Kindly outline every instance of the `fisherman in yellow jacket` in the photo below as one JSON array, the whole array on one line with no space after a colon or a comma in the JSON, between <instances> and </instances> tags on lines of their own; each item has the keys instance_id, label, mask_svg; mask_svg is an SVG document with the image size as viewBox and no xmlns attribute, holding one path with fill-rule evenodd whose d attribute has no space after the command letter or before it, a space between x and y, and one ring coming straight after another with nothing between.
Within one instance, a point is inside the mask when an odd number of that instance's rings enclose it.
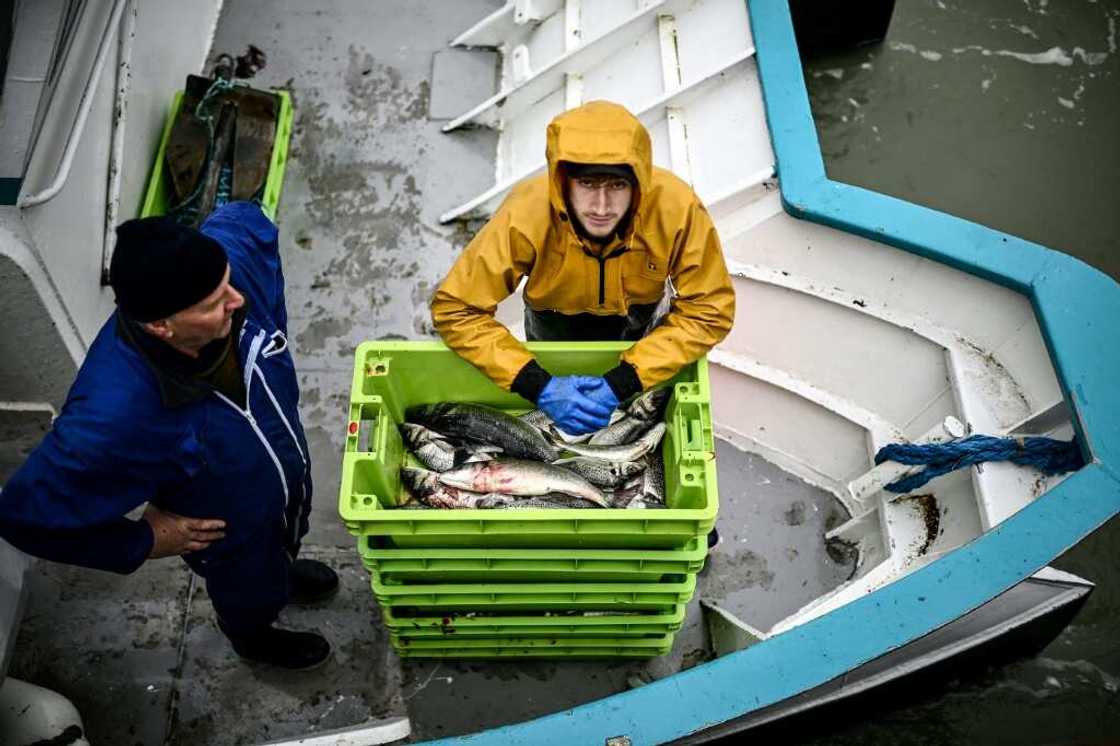
<instances>
[{"instance_id":1,"label":"fisherman in yellow jacket","mask_svg":"<svg viewBox=\"0 0 1120 746\"><path fill-rule=\"evenodd\" d=\"M435 293L431 305L433 323L448 346L503 387L535 403L564 430L576 435L602 428L620 402L673 376L680 368L702 356L729 333L734 314L735 296L712 220L689 185L669 171L653 166L650 136L638 119L620 105L598 100L558 115L547 127L547 174L520 182L468 246ZM637 340L604 376L552 376L494 316L498 303L514 292L525 276L524 296L526 337L530 340Z\"/></svg>"}]
</instances>

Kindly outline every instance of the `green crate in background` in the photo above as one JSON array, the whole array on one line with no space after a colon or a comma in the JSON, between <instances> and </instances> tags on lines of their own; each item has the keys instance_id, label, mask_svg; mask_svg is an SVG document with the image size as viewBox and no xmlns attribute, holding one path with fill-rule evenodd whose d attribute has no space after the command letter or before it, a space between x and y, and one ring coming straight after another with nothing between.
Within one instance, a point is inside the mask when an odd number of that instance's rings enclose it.
<instances>
[{"instance_id":1,"label":"green crate in background","mask_svg":"<svg viewBox=\"0 0 1120 746\"><path fill-rule=\"evenodd\" d=\"M682 550L572 549L470 549L440 548L406 549L387 546L383 537L364 536L358 538L358 551L367 568L379 572L383 581L405 583L554 582L658 582L666 575L694 574L702 569L707 553L706 541L697 536Z\"/></svg>"},{"instance_id":2,"label":"green crate in background","mask_svg":"<svg viewBox=\"0 0 1120 746\"><path fill-rule=\"evenodd\" d=\"M419 640L389 636L394 649L402 658L552 658L567 659L590 658L643 658L663 655L671 651L674 634L667 634L650 638L484 638L437 640Z\"/></svg>"},{"instance_id":3,"label":"green crate in background","mask_svg":"<svg viewBox=\"0 0 1120 746\"><path fill-rule=\"evenodd\" d=\"M378 603L384 608L425 608L439 611L490 611L645 610L670 612L691 599L696 583L696 575L670 576L671 582L649 583L555 583L395 584L383 582L374 570L371 574L371 586Z\"/></svg>"},{"instance_id":4,"label":"green crate in background","mask_svg":"<svg viewBox=\"0 0 1120 746\"><path fill-rule=\"evenodd\" d=\"M390 536L397 547L682 548L712 528L719 511L706 358L684 367L669 383L675 390L667 412L668 428L661 452L666 461L667 510L465 510L393 511L404 497L398 473L405 451L397 427L409 406L450 400L478 402L520 413L528 405L523 398L502 389L440 342L391 342L365 342L357 348L343 460L338 513L353 534ZM529 348L545 368L556 374L602 374L614 366L629 342L529 343Z\"/></svg>"},{"instance_id":5,"label":"green crate in background","mask_svg":"<svg viewBox=\"0 0 1120 746\"><path fill-rule=\"evenodd\" d=\"M677 631L681 628L686 612L686 604L679 604L673 612L601 613L586 616L561 614L512 615L451 613L434 615L399 615L391 608L381 609L382 621L392 635L403 638L463 637L648 637Z\"/></svg>"},{"instance_id":6,"label":"green crate in background","mask_svg":"<svg viewBox=\"0 0 1120 746\"><path fill-rule=\"evenodd\" d=\"M277 125L269 169L261 199L263 211L275 222L287 162L293 119L293 109L290 95L287 91L273 90L278 99ZM167 145L175 118L180 110L184 91L175 92L165 123L140 211L139 217L165 215L169 207L169 186L164 161Z\"/></svg>"}]
</instances>

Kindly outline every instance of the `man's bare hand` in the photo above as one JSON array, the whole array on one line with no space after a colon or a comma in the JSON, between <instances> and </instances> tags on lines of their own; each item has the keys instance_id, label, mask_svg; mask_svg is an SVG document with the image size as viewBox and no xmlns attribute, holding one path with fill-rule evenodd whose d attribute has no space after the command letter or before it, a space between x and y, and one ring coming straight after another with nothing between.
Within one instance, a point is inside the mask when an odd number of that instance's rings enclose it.
<instances>
[{"instance_id":1,"label":"man's bare hand","mask_svg":"<svg viewBox=\"0 0 1120 746\"><path fill-rule=\"evenodd\" d=\"M218 519L206 519L192 518L161 510L149 504L142 516L152 529L154 536L154 542L148 558L157 558L181 555L204 549L213 542L224 537L225 522Z\"/></svg>"}]
</instances>

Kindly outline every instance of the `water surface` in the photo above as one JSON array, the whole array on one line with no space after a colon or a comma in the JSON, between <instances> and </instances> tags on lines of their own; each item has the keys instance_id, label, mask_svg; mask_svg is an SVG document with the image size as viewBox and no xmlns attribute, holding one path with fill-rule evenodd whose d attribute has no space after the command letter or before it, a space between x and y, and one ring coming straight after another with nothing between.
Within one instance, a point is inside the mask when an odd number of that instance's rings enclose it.
<instances>
[{"instance_id":1,"label":"water surface","mask_svg":"<svg viewBox=\"0 0 1120 746\"><path fill-rule=\"evenodd\" d=\"M1023 237L1077 257L1118 279L1120 272L1120 0L898 0L887 39L877 46L805 60L806 79L829 178L896 196ZM823 744L1116 743L1120 738L1120 524L1116 518L1053 564L1099 584L1083 610L1058 638L1036 657L946 685L932 685L923 698L901 707L855 715L851 722L810 734L806 742Z\"/></svg>"}]
</instances>

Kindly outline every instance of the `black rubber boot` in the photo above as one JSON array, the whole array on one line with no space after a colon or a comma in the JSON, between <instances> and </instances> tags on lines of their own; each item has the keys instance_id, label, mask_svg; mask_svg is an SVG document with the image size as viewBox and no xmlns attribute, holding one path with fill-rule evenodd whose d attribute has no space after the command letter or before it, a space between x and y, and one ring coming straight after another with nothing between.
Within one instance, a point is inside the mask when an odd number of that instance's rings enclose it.
<instances>
[{"instance_id":1,"label":"black rubber boot","mask_svg":"<svg viewBox=\"0 0 1120 746\"><path fill-rule=\"evenodd\" d=\"M710 560L711 554L721 541L718 531L714 526L707 536L707 541L708 553L705 557L704 564L698 574L702 576L706 575L711 565Z\"/></svg>"},{"instance_id":2,"label":"black rubber boot","mask_svg":"<svg viewBox=\"0 0 1120 746\"><path fill-rule=\"evenodd\" d=\"M292 631L270 626L249 635L229 638L236 653L241 657L248 660L272 665L286 669L304 671L318 667L325 663L330 656L331 648L326 639L317 633Z\"/></svg>"},{"instance_id":3,"label":"black rubber boot","mask_svg":"<svg viewBox=\"0 0 1120 746\"><path fill-rule=\"evenodd\" d=\"M337 593L339 586L339 579L336 573L327 565L319 561L307 559L296 559L290 569L291 592L289 598L289 604L303 605L318 603L330 598Z\"/></svg>"}]
</instances>

